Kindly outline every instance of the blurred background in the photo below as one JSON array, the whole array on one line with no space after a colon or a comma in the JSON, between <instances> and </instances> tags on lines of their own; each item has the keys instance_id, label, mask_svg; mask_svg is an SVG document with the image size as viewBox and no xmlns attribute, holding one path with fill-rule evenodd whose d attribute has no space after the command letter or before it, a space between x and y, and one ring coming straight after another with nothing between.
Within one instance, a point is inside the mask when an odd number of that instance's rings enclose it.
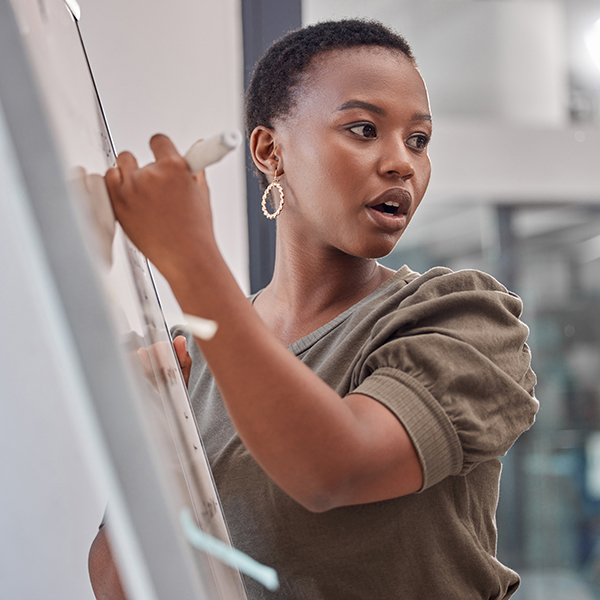
<instances>
[{"instance_id":1,"label":"blurred background","mask_svg":"<svg viewBox=\"0 0 600 600\"><path fill-rule=\"evenodd\" d=\"M431 187L406 235L383 263L396 268L406 263L420 272L439 264L455 269L476 268L491 273L524 299L524 319L532 331L530 339L541 407L535 428L521 437L504 460L498 519L500 560L520 572L523 582L516 599L574 600L600 598L600 196L600 56L598 50L600 3L586 0L544 1L373 0L368 3L344 0L305 0L302 7L304 23L350 15L377 18L404 34L412 45L429 90L434 118L434 133L431 149L433 172Z\"/></svg>"},{"instance_id":2,"label":"blurred background","mask_svg":"<svg viewBox=\"0 0 600 600\"><path fill-rule=\"evenodd\" d=\"M404 34L411 43L430 92L434 123L432 148L433 176L431 187L405 237L384 263L395 268L405 263L420 271L441 264L453 269L474 268L489 272L524 299L524 320L529 326L541 408L535 428L521 437L504 460L498 517L499 559L520 572L523 582L516 599L574 600L600 598L600 209L600 95L600 58L598 50L600 3L586 0L545 1L372 1L368 3L330 0L304 0L303 17L306 23L349 14L380 19Z\"/></svg>"},{"instance_id":3,"label":"blurred background","mask_svg":"<svg viewBox=\"0 0 600 600\"><path fill-rule=\"evenodd\" d=\"M242 129L243 88L255 61L272 41L290 29L321 20L346 17L376 18L404 35L411 44L430 92L434 120L432 184L408 231L392 254L381 261L395 268L405 264L420 272L439 264L455 269L477 268L491 273L525 300L524 320L529 326L541 408L536 426L522 437L505 458L498 515L500 560L520 572L524 582L515 597L519 600L585 600L600 597L600 24L599 0L222 0L213 3L206 0L81 0L81 28L100 93L118 150L131 149L142 163L152 159L146 142L157 130L169 134L183 152L197 139L231 128ZM265 286L272 266L274 226L260 216L259 190L242 149L208 170L218 241L235 276L246 292ZM103 497L86 481L88 465L77 463L70 471L62 490L77 491L77 507L64 508L62 497L47 499L77 534L78 556L68 575L78 598L92 598L84 558L103 511ZM163 282L160 293L170 324L178 319L178 307ZM55 575L60 578L60 551L57 546Z\"/></svg>"},{"instance_id":4,"label":"blurred background","mask_svg":"<svg viewBox=\"0 0 600 600\"><path fill-rule=\"evenodd\" d=\"M587 0L535 1L396 0L392 1L304 0L302 9L304 23L349 15L377 18L404 34L411 43L429 90L434 118L434 134L431 149L433 172L431 187L406 235L384 263L395 268L405 263L420 272L439 264L455 269L474 268L489 272L524 299L524 320L531 328L530 340L541 408L535 427L520 438L504 460L498 517L499 559L522 574L522 586L515 597L520 600L578 600L600 598L600 131L600 56L598 50L600 3Z\"/></svg>"}]
</instances>

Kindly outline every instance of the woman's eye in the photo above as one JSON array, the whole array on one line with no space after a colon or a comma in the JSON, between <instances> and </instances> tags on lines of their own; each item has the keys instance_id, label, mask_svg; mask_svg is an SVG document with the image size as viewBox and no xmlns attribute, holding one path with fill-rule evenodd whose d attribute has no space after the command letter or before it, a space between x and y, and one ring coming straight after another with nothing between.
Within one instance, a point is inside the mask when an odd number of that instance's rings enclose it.
<instances>
[{"instance_id":1,"label":"woman's eye","mask_svg":"<svg viewBox=\"0 0 600 600\"><path fill-rule=\"evenodd\" d=\"M406 143L411 147L418 150L424 150L427 146L429 142L429 136L422 134L416 134L409 137Z\"/></svg>"},{"instance_id":2,"label":"woman's eye","mask_svg":"<svg viewBox=\"0 0 600 600\"><path fill-rule=\"evenodd\" d=\"M348 129L358 135L365 138L375 138L377 135L377 131L374 125L370 123L361 123L353 126Z\"/></svg>"}]
</instances>

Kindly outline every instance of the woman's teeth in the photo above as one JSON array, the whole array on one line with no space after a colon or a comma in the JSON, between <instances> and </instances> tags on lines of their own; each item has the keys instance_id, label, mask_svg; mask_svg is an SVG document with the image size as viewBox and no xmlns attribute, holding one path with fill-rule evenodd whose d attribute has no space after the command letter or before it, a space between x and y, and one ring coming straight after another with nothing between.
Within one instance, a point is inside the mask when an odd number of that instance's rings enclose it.
<instances>
[{"instance_id":1,"label":"woman's teeth","mask_svg":"<svg viewBox=\"0 0 600 600\"><path fill-rule=\"evenodd\" d=\"M400 206L400 204L396 202L392 201L387 201L387 202L377 205L373 207L374 209L387 214L395 214Z\"/></svg>"}]
</instances>

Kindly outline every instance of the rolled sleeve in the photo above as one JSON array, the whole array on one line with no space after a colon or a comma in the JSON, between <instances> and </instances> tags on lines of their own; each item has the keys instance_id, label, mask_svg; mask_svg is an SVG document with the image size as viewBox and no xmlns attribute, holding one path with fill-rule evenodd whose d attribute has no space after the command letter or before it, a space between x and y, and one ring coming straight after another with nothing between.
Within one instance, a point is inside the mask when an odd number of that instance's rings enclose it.
<instances>
[{"instance_id":1,"label":"rolled sleeve","mask_svg":"<svg viewBox=\"0 0 600 600\"><path fill-rule=\"evenodd\" d=\"M530 365L530 354L526 343L528 328L520 321L521 301L490 276L474 271L464 271L438 277L424 285L394 312L381 319L373 329L371 342L365 346L354 372L355 387L351 392L367 395L388 407L404 426L418 454L424 473L424 490L448 476L466 474L478 464L505 454L519 436L533 423L538 407L534 394L535 377Z\"/></svg>"},{"instance_id":2,"label":"rolled sleeve","mask_svg":"<svg viewBox=\"0 0 600 600\"><path fill-rule=\"evenodd\" d=\"M423 469L424 480L422 489L426 489L436 484L450 474L458 474L462 466L462 448L454 426L438 402L420 383L410 376L397 369L383 367L377 370L352 392L369 396L384 405L395 415L405 428L416 450Z\"/></svg>"}]
</instances>

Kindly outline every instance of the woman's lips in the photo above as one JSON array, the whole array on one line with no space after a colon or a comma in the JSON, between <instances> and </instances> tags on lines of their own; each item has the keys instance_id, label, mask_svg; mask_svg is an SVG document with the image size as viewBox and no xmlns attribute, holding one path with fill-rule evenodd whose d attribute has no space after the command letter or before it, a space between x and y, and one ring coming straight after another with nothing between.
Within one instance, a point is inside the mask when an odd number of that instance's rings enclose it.
<instances>
[{"instance_id":1,"label":"woman's lips","mask_svg":"<svg viewBox=\"0 0 600 600\"><path fill-rule=\"evenodd\" d=\"M407 224L407 215L403 213L389 214L379 211L371 207L366 208L371 219L380 228L390 232L396 232L405 228Z\"/></svg>"},{"instance_id":2,"label":"woman's lips","mask_svg":"<svg viewBox=\"0 0 600 600\"><path fill-rule=\"evenodd\" d=\"M380 194L367 205L368 213L378 226L390 231L398 231L405 227L407 223L407 215L410 209L412 202L412 196L405 188L394 187L386 190Z\"/></svg>"},{"instance_id":3,"label":"woman's lips","mask_svg":"<svg viewBox=\"0 0 600 600\"><path fill-rule=\"evenodd\" d=\"M386 204L395 204L399 206L397 212L405 214L408 212L412 203L412 197L409 191L401 187L393 187L385 190L368 203L369 208Z\"/></svg>"}]
</instances>

